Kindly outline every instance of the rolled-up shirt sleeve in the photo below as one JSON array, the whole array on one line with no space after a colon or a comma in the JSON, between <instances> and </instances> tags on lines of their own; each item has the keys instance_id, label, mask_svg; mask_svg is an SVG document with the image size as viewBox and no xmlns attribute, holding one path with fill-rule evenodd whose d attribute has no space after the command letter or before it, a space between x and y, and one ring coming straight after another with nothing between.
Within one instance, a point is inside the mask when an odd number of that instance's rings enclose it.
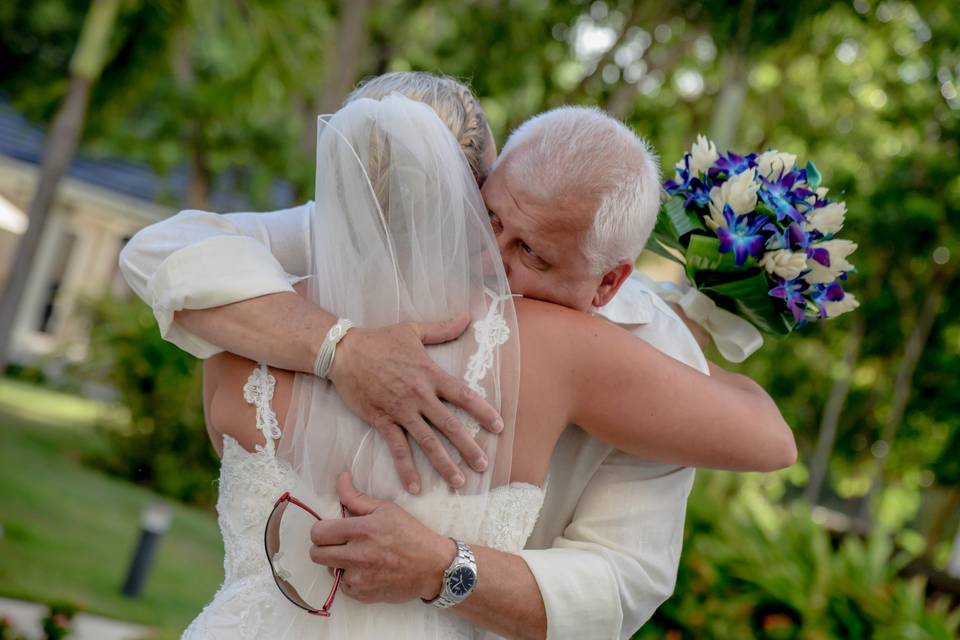
<instances>
[{"instance_id":1,"label":"rolled-up shirt sleeve","mask_svg":"<svg viewBox=\"0 0 960 640\"><path fill-rule=\"evenodd\" d=\"M539 586L546 610L549 640L573 638L627 639L651 617L654 611L673 593L681 551L686 503L694 478L693 469L629 459L625 454L614 451L599 468L580 499L571 522L550 549L521 551Z\"/></svg>"},{"instance_id":2,"label":"rolled-up shirt sleeve","mask_svg":"<svg viewBox=\"0 0 960 640\"><path fill-rule=\"evenodd\" d=\"M188 331L175 322L174 312L185 309L206 309L274 293L292 291L291 283L301 276L309 275L311 260L309 239L312 202L294 208L270 212L218 214L189 209L141 230L127 243L119 258L120 271L133 291L153 309L162 337L199 358L209 357L223 350Z\"/></svg>"}]
</instances>

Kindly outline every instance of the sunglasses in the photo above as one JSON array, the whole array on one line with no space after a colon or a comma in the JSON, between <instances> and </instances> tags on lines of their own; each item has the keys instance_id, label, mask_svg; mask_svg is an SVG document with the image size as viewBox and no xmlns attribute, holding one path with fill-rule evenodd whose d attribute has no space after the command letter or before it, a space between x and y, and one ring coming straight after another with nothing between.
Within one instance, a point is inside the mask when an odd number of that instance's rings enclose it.
<instances>
[{"instance_id":1,"label":"sunglasses","mask_svg":"<svg viewBox=\"0 0 960 640\"><path fill-rule=\"evenodd\" d=\"M307 602L294 585L289 580L291 574L277 564L282 555L281 550L281 525L284 516L290 509L298 509L307 514L317 521L323 520L316 512L303 502L285 492L277 500L267 520L264 537L265 548L267 557L274 580L282 594L295 605L313 615L324 617L330 617L330 610L340 583L344 571L340 568L334 569L334 580L328 596L322 606L317 607ZM346 513L341 506L343 516L346 517Z\"/></svg>"}]
</instances>

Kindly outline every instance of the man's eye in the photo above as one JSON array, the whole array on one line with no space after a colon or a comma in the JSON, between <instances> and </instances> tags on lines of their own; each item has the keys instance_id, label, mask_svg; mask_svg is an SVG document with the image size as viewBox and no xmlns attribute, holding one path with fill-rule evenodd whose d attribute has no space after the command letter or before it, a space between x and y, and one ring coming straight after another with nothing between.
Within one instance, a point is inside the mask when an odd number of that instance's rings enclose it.
<instances>
[{"instance_id":1,"label":"man's eye","mask_svg":"<svg viewBox=\"0 0 960 640\"><path fill-rule=\"evenodd\" d=\"M538 258L538 257L532 248L524 242L520 242L520 247L522 251L531 257Z\"/></svg>"}]
</instances>

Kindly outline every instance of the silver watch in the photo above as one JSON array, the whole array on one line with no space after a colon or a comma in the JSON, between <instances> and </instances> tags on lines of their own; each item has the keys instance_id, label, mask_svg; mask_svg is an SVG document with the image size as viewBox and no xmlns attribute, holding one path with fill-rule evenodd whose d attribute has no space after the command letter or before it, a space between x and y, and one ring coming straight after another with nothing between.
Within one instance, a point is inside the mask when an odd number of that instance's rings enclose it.
<instances>
[{"instance_id":1,"label":"silver watch","mask_svg":"<svg viewBox=\"0 0 960 640\"><path fill-rule=\"evenodd\" d=\"M457 554L443 575L442 587L438 596L430 600L422 600L426 603L445 609L463 602L475 590L478 576L476 560L474 554L468 545L454 539L457 549Z\"/></svg>"}]
</instances>

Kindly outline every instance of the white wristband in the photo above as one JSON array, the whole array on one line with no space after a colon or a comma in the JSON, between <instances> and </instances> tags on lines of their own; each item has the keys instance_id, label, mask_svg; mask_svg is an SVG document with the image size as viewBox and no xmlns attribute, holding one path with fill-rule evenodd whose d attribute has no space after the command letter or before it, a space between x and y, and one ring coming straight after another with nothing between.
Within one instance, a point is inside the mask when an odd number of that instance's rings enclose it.
<instances>
[{"instance_id":1,"label":"white wristband","mask_svg":"<svg viewBox=\"0 0 960 640\"><path fill-rule=\"evenodd\" d=\"M325 338L318 351L314 366L314 373L318 378L326 379L331 371L336 353L336 347L350 329L356 325L347 318L339 318L327 333Z\"/></svg>"}]
</instances>

